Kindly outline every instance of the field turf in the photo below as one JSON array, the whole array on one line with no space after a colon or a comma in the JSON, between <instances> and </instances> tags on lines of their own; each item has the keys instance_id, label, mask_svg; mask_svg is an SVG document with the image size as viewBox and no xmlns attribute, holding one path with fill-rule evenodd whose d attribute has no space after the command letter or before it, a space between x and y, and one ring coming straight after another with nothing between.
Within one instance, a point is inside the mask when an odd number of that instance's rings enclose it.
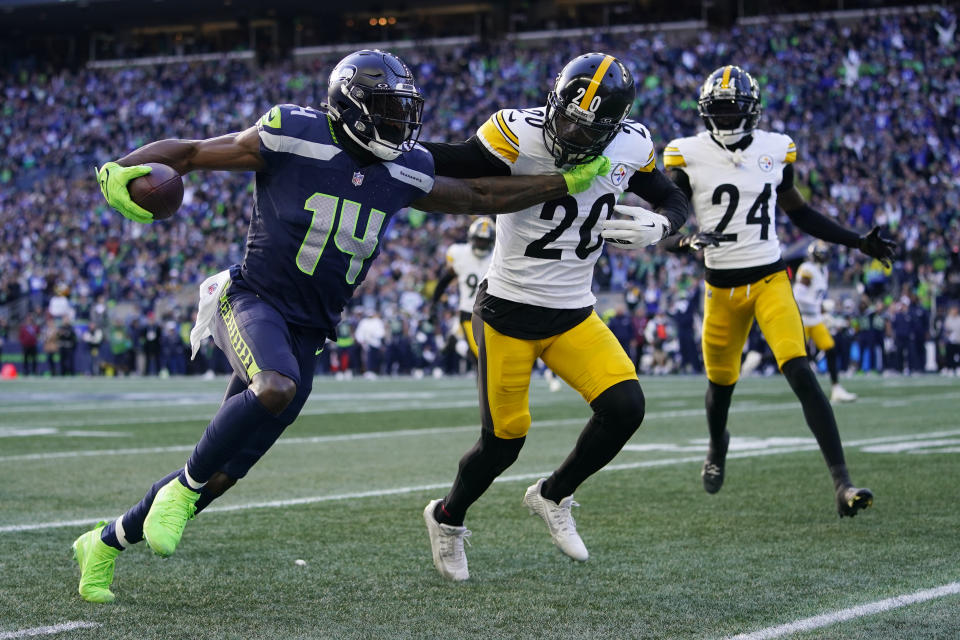
<instances>
[{"instance_id":1,"label":"field turf","mask_svg":"<svg viewBox=\"0 0 960 640\"><path fill-rule=\"evenodd\" d=\"M582 565L569 560L552 545L544 525L520 506L525 488L563 461L590 412L569 387L552 395L538 378L530 392L534 423L521 456L468 513L470 581L448 584L433 568L421 512L428 500L444 495L462 454L478 436L475 386L469 378L443 379L318 380L303 414L249 476L188 526L176 555L160 560L142 543L120 555L111 606L82 602L69 544L101 518L113 518L137 501L154 480L182 465L218 403L226 380L56 379L0 381L0 640L23 637L86 638L452 638L719 638L957 639L960 627L960 380L932 376L905 378L859 377L844 382L862 400L836 409L853 480L875 491L875 506L852 519L837 518L829 475L793 396L782 378L750 378L739 383L729 423L733 437L725 487L715 496L704 493L698 476L706 444L702 377L643 378L648 416L623 453L576 491L578 527L592 557Z\"/></svg>"}]
</instances>

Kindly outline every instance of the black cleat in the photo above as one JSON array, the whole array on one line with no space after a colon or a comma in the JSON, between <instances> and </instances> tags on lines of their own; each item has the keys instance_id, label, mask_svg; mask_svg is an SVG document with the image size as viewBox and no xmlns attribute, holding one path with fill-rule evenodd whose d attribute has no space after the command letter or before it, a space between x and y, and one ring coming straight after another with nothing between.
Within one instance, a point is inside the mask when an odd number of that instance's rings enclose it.
<instances>
[{"instance_id":1,"label":"black cleat","mask_svg":"<svg viewBox=\"0 0 960 640\"><path fill-rule=\"evenodd\" d=\"M841 518L845 516L854 517L858 511L872 506L873 502L873 494L868 488L858 488L851 485L840 486L836 493L836 497L838 513Z\"/></svg>"},{"instance_id":2,"label":"black cleat","mask_svg":"<svg viewBox=\"0 0 960 640\"><path fill-rule=\"evenodd\" d=\"M722 486L724 481L724 472L725 460L729 442L730 436L728 431L724 431L723 448L722 452L718 452L714 450L712 442L708 449L708 453L702 468L701 475L705 491L710 494L714 494L718 492Z\"/></svg>"}]
</instances>

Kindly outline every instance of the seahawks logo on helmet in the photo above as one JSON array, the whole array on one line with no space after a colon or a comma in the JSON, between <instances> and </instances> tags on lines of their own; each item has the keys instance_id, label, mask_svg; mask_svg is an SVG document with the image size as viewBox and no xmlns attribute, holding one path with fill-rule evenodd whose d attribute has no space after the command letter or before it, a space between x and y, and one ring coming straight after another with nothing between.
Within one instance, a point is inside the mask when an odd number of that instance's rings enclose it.
<instances>
[{"instance_id":1,"label":"seahawks logo on helmet","mask_svg":"<svg viewBox=\"0 0 960 640\"><path fill-rule=\"evenodd\" d=\"M332 118L339 121L347 135L355 142L381 160L391 161L412 147L419 135L424 100L408 67L397 56L378 50L361 50L346 56L334 68L329 77L327 108Z\"/></svg>"},{"instance_id":2,"label":"seahawks logo on helmet","mask_svg":"<svg viewBox=\"0 0 960 640\"><path fill-rule=\"evenodd\" d=\"M489 217L484 216L476 218L471 224L468 231L468 240L471 246L472 251L476 257L484 257L489 254L493 247L495 242L495 228L494 221Z\"/></svg>"},{"instance_id":3,"label":"seahawks logo on helmet","mask_svg":"<svg viewBox=\"0 0 960 640\"><path fill-rule=\"evenodd\" d=\"M554 158L557 167L588 162L599 156L620 131L624 120L632 107L636 93L633 78L624 65L612 56L601 53L588 53L571 60L558 75L553 89L548 95L543 133L545 145Z\"/></svg>"},{"instance_id":4,"label":"seahawks logo on helmet","mask_svg":"<svg viewBox=\"0 0 960 640\"><path fill-rule=\"evenodd\" d=\"M738 66L729 65L713 70L701 87L698 103L698 113L711 134L724 144L733 144L753 131L758 124L762 111L759 85L751 75Z\"/></svg>"}]
</instances>

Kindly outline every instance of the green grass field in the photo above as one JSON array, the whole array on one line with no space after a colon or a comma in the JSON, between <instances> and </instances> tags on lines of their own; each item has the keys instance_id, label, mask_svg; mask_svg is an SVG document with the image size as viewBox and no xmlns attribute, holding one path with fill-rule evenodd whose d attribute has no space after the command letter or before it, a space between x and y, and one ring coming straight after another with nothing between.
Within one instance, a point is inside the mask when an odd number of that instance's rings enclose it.
<instances>
[{"instance_id":1,"label":"green grass field","mask_svg":"<svg viewBox=\"0 0 960 640\"><path fill-rule=\"evenodd\" d=\"M706 437L702 377L644 379L648 417L623 453L577 491L575 516L592 558L582 565L570 561L552 545L545 527L519 504L527 486L553 469L568 453L590 411L570 388L552 395L538 378L530 392L534 423L521 457L468 513L470 580L462 585L443 581L433 567L421 512L428 500L445 495L460 456L479 434L474 383L469 379L318 381L303 414L249 476L188 526L176 556L162 561L140 544L119 557L113 605L86 604L76 593L78 573L69 544L99 519L119 516L156 479L182 464L219 402L226 381L117 379L0 381L0 639L50 634L69 640L91 638L725 638L730 637L960 639L960 381L946 378L855 378L844 384L862 400L836 409L854 482L875 490L875 506L853 519L837 518L829 474L784 380L752 378L739 383L730 422L733 439L725 487L714 497L703 492L699 477ZM916 603L889 608L881 601L923 592ZM799 621L825 615L813 628Z\"/></svg>"}]
</instances>

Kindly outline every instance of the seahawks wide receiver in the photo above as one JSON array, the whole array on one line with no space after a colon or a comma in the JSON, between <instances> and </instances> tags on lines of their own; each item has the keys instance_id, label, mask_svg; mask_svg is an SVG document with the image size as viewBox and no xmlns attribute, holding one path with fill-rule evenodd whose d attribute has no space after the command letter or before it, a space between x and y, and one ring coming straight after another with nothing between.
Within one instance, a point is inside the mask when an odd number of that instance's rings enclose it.
<instances>
[{"instance_id":1,"label":"seahawks wide receiver","mask_svg":"<svg viewBox=\"0 0 960 640\"><path fill-rule=\"evenodd\" d=\"M808 363L803 328L784 265L775 226L775 213L778 203L797 227L818 238L857 249L889 264L897 245L879 236L879 227L863 236L841 226L810 207L794 185L795 144L788 135L756 129L761 113L759 84L741 67L727 65L712 72L702 85L697 108L708 131L671 141L664 150L664 166L690 199L701 233L683 236L675 235L662 244L672 250L704 250L706 278L702 347L708 383L706 409L711 441L701 475L706 492L715 493L722 487L729 436L726 426L732 392L739 376L741 352L755 318L775 356L781 371L802 404L804 415L819 444L834 481L836 504L840 516L852 516L873 503L871 491L853 486L848 473L833 411Z\"/></svg>"},{"instance_id":2,"label":"seahawks wide receiver","mask_svg":"<svg viewBox=\"0 0 960 640\"><path fill-rule=\"evenodd\" d=\"M854 402L858 396L848 391L839 383L837 361L836 344L824 320L822 307L827 298L828 276L829 245L820 239L809 244L807 251L808 259L798 267L793 286L793 293L800 310L806 341L812 340L816 348L824 353L831 382L831 402Z\"/></svg>"},{"instance_id":3,"label":"seahawks wide receiver","mask_svg":"<svg viewBox=\"0 0 960 640\"><path fill-rule=\"evenodd\" d=\"M491 265L480 286L473 312L473 330L479 350L479 388L482 427L479 441L460 459L459 472L446 498L431 501L424 511L434 562L441 574L453 580L466 580L469 574L463 547L465 513L499 475L516 460L530 426L529 381L537 358L580 393L594 411L568 458L548 477L528 487L522 502L545 521L554 542L567 555L582 562L589 556L571 515L574 489L613 458L640 425L644 415L644 397L631 359L593 309L595 298L591 290L594 265L608 239L634 248L652 245L680 226L688 216L688 203L681 190L656 169L653 139L646 127L627 118L637 93L631 73L617 58L601 53L589 53L571 60L559 74L545 106L497 111L480 127L475 136L460 144L425 144L435 157L437 175L465 176L550 174L589 162L602 155L610 159L610 168L584 193L557 198L499 219ZM623 192L632 191L654 205L656 211L616 205ZM627 220L611 220L614 210L630 216Z\"/></svg>"},{"instance_id":4,"label":"seahawks wide receiver","mask_svg":"<svg viewBox=\"0 0 960 640\"><path fill-rule=\"evenodd\" d=\"M151 170L144 163L164 163L183 174L195 170L255 171L256 187L244 262L204 282L195 338L212 334L218 347L228 356L234 371L222 404L184 466L155 483L140 502L119 519L101 525L78 538L73 546L81 571L79 594L89 601L108 602L115 598L110 590L117 553L144 538L158 556L173 554L188 520L243 477L299 413L312 387L315 359L328 338L334 339L341 312L379 252L381 239L393 213L411 204L423 210L453 213L506 212L586 189L603 162L558 176L463 180L435 177L433 157L416 143L424 100L407 65L387 52L362 50L345 57L329 74L327 104L318 109L293 105L277 105L246 130L204 140L164 140L149 144L99 169L99 183L109 205L136 222L152 222L152 214L131 201L126 183Z\"/></svg>"}]
</instances>

